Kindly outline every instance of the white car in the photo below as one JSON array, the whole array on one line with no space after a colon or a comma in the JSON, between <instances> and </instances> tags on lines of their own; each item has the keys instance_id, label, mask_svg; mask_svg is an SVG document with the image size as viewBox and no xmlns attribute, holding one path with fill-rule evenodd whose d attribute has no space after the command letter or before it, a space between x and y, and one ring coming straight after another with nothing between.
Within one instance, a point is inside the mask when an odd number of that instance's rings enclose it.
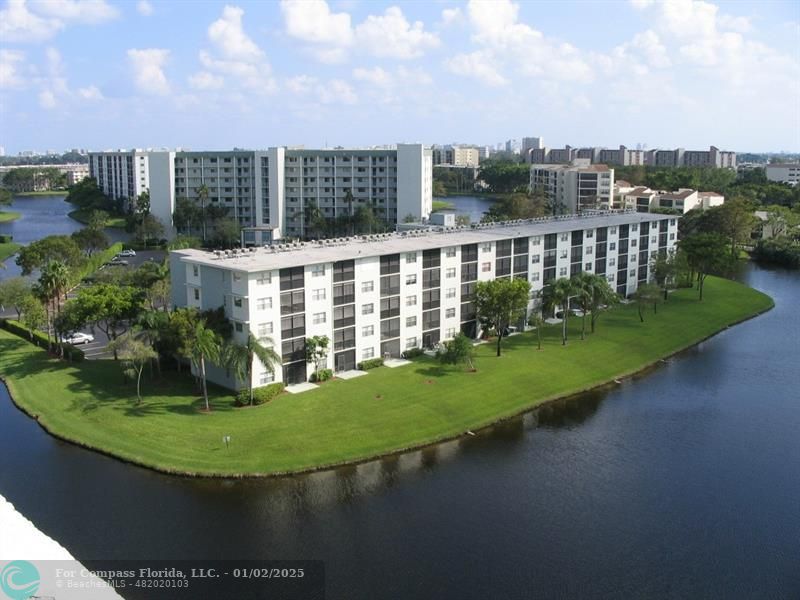
<instances>
[{"instance_id":1,"label":"white car","mask_svg":"<svg viewBox=\"0 0 800 600\"><path fill-rule=\"evenodd\" d=\"M136 256L136 252L132 249L126 249L128 250L123 250L117 255L120 257L132 257Z\"/></svg>"},{"instance_id":2,"label":"white car","mask_svg":"<svg viewBox=\"0 0 800 600\"><path fill-rule=\"evenodd\" d=\"M86 344L90 343L94 341L94 337L92 334L80 332L75 332L64 339L65 342L74 345Z\"/></svg>"}]
</instances>

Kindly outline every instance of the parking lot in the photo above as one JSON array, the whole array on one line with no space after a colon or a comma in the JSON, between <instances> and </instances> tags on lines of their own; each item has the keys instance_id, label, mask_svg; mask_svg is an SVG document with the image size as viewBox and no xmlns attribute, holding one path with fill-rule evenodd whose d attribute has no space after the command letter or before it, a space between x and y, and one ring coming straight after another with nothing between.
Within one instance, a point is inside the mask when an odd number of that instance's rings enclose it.
<instances>
[{"instance_id":1,"label":"parking lot","mask_svg":"<svg viewBox=\"0 0 800 600\"><path fill-rule=\"evenodd\" d=\"M87 326L80 331L94 335L94 341L75 346L83 351L87 359L109 358L113 355L106 349L109 341L105 333L98 328ZM134 269L145 262L151 261L160 262L166 258L167 253L162 250L149 250L147 251L137 251L136 256L122 258L129 264L125 265L110 265L101 267L100 271L107 269ZM68 299L76 297L79 291L91 283L81 283L68 294ZM0 316L12 318L16 318L16 311L6 306L4 311Z\"/></svg>"}]
</instances>

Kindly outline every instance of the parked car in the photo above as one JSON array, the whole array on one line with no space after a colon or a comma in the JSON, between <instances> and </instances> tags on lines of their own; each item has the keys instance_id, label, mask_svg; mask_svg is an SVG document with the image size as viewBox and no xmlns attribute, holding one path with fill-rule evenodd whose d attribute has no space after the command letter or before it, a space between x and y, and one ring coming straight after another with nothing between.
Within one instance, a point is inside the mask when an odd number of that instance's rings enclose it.
<instances>
[{"instance_id":1,"label":"parked car","mask_svg":"<svg viewBox=\"0 0 800 600\"><path fill-rule=\"evenodd\" d=\"M126 266L130 263L126 260L122 259L119 257L115 257L106 265L113 266Z\"/></svg>"},{"instance_id":2,"label":"parked car","mask_svg":"<svg viewBox=\"0 0 800 600\"><path fill-rule=\"evenodd\" d=\"M117 255L120 257L134 257L136 256L136 252L132 249L126 249L128 250L123 250Z\"/></svg>"},{"instance_id":3,"label":"parked car","mask_svg":"<svg viewBox=\"0 0 800 600\"><path fill-rule=\"evenodd\" d=\"M81 332L75 332L68 336L64 340L65 342L74 345L87 344L94 341L94 337L92 334Z\"/></svg>"}]
</instances>

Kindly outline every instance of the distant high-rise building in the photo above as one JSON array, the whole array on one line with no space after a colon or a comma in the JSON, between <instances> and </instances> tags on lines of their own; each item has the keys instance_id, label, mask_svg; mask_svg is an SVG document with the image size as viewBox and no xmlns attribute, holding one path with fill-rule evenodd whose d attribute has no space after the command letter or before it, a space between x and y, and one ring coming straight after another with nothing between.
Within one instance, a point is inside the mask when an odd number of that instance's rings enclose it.
<instances>
[{"instance_id":1,"label":"distant high-rise building","mask_svg":"<svg viewBox=\"0 0 800 600\"><path fill-rule=\"evenodd\" d=\"M521 154L526 155L529 150L536 149L544 149L544 143L542 137L522 137Z\"/></svg>"},{"instance_id":2,"label":"distant high-rise building","mask_svg":"<svg viewBox=\"0 0 800 600\"><path fill-rule=\"evenodd\" d=\"M577 159L573 165L558 165L532 164L530 172L530 190L543 190L555 207L562 207L556 212L567 213L580 213L589 209L610 208L613 197L614 185L614 170L605 165L590 165L588 159Z\"/></svg>"}]
</instances>

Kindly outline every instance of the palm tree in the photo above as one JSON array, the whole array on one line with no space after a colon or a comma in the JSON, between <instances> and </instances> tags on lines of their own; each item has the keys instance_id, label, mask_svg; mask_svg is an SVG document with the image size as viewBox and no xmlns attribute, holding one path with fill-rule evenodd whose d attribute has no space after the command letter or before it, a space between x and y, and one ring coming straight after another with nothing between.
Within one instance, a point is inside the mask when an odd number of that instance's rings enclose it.
<instances>
[{"instance_id":1,"label":"palm tree","mask_svg":"<svg viewBox=\"0 0 800 600\"><path fill-rule=\"evenodd\" d=\"M586 316L592 309L592 303L595 293L594 289L596 281L596 275L589 273L583 272L573 276L572 278L574 293L582 312L582 317L581 340L585 340Z\"/></svg>"},{"instance_id":2,"label":"palm tree","mask_svg":"<svg viewBox=\"0 0 800 600\"><path fill-rule=\"evenodd\" d=\"M197 196L200 201L201 207L201 214L202 236L203 241L205 244L207 237L207 232L205 208L206 203L209 197L209 189L205 184L201 184L197 189Z\"/></svg>"},{"instance_id":3,"label":"palm tree","mask_svg":"<svg viewBox=\"0 0 800 600\"><path fill-rule=\"evenodd\" d=\"M550 299L554 307L559 305L562 309L563 316L562 321L562 345L566 345L567 339L567 322L569 306L569 301L574 293L574 287L571 280L567 278L560 278L552 284L552 289Z\"/></svg>"},{"instance_id":4,"label":"palm tree","mask_svg":"<svg viewBox=\"0 0 800 600\"><path fill-rule=\"evenodd\" d=\"M66 294L66 290L69 282L70 274L68 267L62 261L54 260L50 260L43 266L39 279L39 287L40 293L45 302L52 302L52 320L54 324L56 317L60 311L60 302L62 294ZM50 324L48 319L48 340ZM53 334L60 338L57 331Z\"/></svg>"},{"instance_id":5,"label":"palm tree","mask_svg":"<svg viewBox=\"0 0 800 600\"><path fill-rule=\"evenodd\" d=\"M144 341L158 351L159 344L165 340L169 334L169 330L170 322L169 313L157 310L147 310L140 314L137 320L137 325L135 337L140 340ZM160 353L157 352L155 357L156 367L159 375L161 374L160 361Z\"/></svg>"},{"instance_id":6,"label":"palm tree","mask_svg":"<svg viewBox=\"0 0 800 600\"><path fill-rule=\"evenodd\" d=\"M192 336L192 343L191 354L193 362L199 367L203 394L205 403L206 411L210 411L207 387L205 362L207 359L213 361L218 360L220 353L220 340L218 335L201 321L196 324Z\"/></svg>"},{"instance_id":7,"label":"palm tree","mask_svg":"<svg viewBox=\"0 0 800 600\"><path fill-rule=\"evenodd\" d=\"M274 343L272 339L268 337L258 339L250 331L244 345L234 344L229 344L225 352L226 356L225 365L233 370L237 379L245 380L247 384L250 405L253 405L253 395L252 376L254 368L254 362L256 358L263 364L267 371L274 375L275 365L280 363L281 358L273 349Z\"/></svg>"}]
</instances>

